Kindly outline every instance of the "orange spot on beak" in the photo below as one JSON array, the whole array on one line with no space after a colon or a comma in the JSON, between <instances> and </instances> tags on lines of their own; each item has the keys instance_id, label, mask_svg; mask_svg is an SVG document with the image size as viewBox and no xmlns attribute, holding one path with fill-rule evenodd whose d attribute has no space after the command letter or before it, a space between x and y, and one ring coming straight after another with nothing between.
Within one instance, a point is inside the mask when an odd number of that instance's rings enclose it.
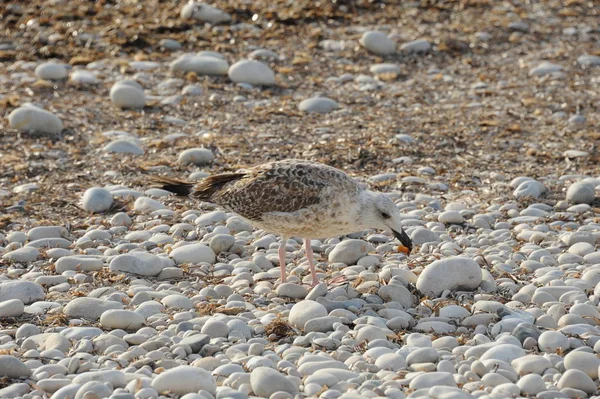
<instances>
[{"instance_id":1,"label":"orange spot on beak","mask_svg":"<svg viewBox=\"0 0 600 399\"><path fill-rule=\"evenodd\" d=\"M408 256L410 252L410 250L406 247L402 245L399 245L397 248L398 251L403 253L407 255Z\"/></svg>"}]
</instances>

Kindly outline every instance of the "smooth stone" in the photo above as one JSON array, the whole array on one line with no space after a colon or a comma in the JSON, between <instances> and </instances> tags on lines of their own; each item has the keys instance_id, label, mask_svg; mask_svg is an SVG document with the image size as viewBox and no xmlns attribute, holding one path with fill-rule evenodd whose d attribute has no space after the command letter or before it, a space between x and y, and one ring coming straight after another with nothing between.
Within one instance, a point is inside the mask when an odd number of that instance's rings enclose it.
<instances>
[{"instance_id":1,"label":"smooth stone","mask_svg":"<svg viewBox=\"0 0 600 399\"><path fill-rule=\"evenodd\" d=\"M600 359L594 354L581 351L572 351L565 356L564 361L564 366L566 370L574 369L582 371L595 381L598 377L598 370L600 366Z\"/></svg>"},{"instance_id":2,"label":"smooth stone","mask_svg":"<svg viewBox=\"0 0 600 399\"><path fill-rule=\"evenodd\" d=\"M99 80L95 73L89 71L83 70L76 70L71 73L70 77L70 81L77 84L82 85L89 85L98 84Z\"/></svg>"},{"instance_id":3,"label":"smooth stone","mask_svg":"<svg viewBox=\"0 0 600 399\"><path fill-rule=\"evenodd\" d=\"M412 379L409 384L409 388L415 390L425 388L429 388L435 386L443 386L456 387L456 383L451 373L445 372L430 372L418 375Z\"/></svg>"},{"instance_id":4,"label":"smooth stone","mask_svg":"<svg viewBox=\"0 0 600 399\"><path fill-rule=\"evenodd\" d=\"M396 302L402 305L403 309L408 309L412 307L414 302L414 297L408 289L402 285L395 284L393 285L384 285L379 288L378 293L379 297L385 302Z\"/></svg>"},{"instance_id":5,"label":"smooth stone","mask_svg":"<svg viewBox=\"0 0 600 399\"><path fill-rule=\"evenodd\" d=\"M428 229L421 227L417 227L412 231L410 236L412 241L414 245L422 245L426 243L437 243L441 241L438 234Z\"/></svg>"},{"instance_id":6,"label":"smooth stone","mask_svg":"<svg viewBox=\"0 0 600 399\"><path fill-rule=\"evenodd\" d=\"M454 291L459 290L473 290L478 287L482 280L482 274L480 266L473 260L466 257L460 256L458 257L448 258L435 261L426 267L419 276L416 284L417 288L422 294L435 297L438 297L443 291L448 290Z\"/></svg>"},{"instance_id":7,"label":"smooth stone","mask_svg":"<svg viewBox=\"0 0 600 399\"><path fill-rule=\"evenodd\" d=\"M42 286L33 282L17 280L15 281L7 281L0 283L0 302L17 299L24 303L26 306L34 302L44 300L45 296L44 290Z\"/></svg>"},{"instance_id":8,"label":"smooth stone","mask_svg":"<svg viewBox=\"0 0 600 399\"><path fill-rule=\"evenodd\" d=\"M136 82L131 80L117 81L111 88L109 93L112 103L116 106L123 109L140 109L145 107L146 101L146 97L143 88Z\"/></svg>"},{"instance_id":9,"label":"smooth stone","mask_svg":"<svg viewBox=\"0 0 600 399\"><path fill-rule=\"evenodd\" d=\"M219 254L223 252L227 252L235 243L235 238L230 234L217 234L212 237L209 243L209 247L212 249L215 254Z\"/></svg>"},{"instance_id":10,"label":"smooth stone","mask_svg":"<svg viewBox=\"0 0 600 399\"><path fill-rule=\"evenodd\" d=\"M107 329L122 329L128 331L137 330L143 326L145 320L143 316L136 312L128 310L114 309L103 312L100 318L100 324Z\"/></svg>"},{"instance_id":11,"label":"smooth stone","mask_svg":"<svg viewBox=\"0 0 600 399\"><path fill-rule=\"evenodd\" d=\"M441 213L438 217L438 221L445 224L460 224L464 223L464 218L460 212L456 211L450 211L445 211Z\"/></svg>"},{"instance_id":12,"label":"smooth stone","mask_svg":"<svg viewBox=\"0 0 600 399\"><path fill-rule=\"evenodd\" d=\"M67 230L61 226L39 226L31 229L27 232L27 237L29 241L34 241L39 239L48 238L67 238L68 234Z\"/></svg>"},{"instance_id":13,"label":"smooth stone","mask_svg":"<svg viewBox=\"0 0 600 399\"><path fill-rule=\"evenodd\" d=\"M73 318L81 318L93 320L98 320L105 311L112 309L122 309L123 305L118 302L89 297L80 297L72 299L65 307L64 312L65 314Z\"/></svg>"},{"instance_id":14,"label":"smooth stone","mask_svg":"<svg viewBox=\"0 0 600 399\"><path fill-rule=\"evenodd\" d=\"M104 152L121 154L142 155L146 152L138 143L128 139L119 139L106 144L103 148Z\"/></svg>"},{"instance_id":15,"label":"smooth stone","mask_svg":"<svg viewBox=\"0 0 600 399\"><path fill-rule=\"evenodd\" d=\"M369 252L374 251L374 247L369 243L363 240L357 239L348 239L337 244L333 250L329 253L328 257L329 263L343 263L347 265L355 265L358 260L368 254Z\"/></svg>"},{"instance_id":16,"label":"smooth stone","mask_svg":"<svg viewBox=\"0 0 600 399\"><path fill-rule=\"evenodd\" d=\"M231 80L236 83L246 83L257 86L270 86L275 84L275 75L269 66L259 61L253 60L240 60L231 66L228 71L228 75Z\"/></svg>"},{"instance_id":17,"label":"smooth stone","mask_svg":"<svg viewBox=\"0 0 600 399\"><path fill-rule=\"evenodd\" d=\"M176 395L184 395L190 393L195 393L202 390L207 392L214 396L217 388L215 379L209 372L200 368L189 366L178 366L163 372L153 379L151 385L158 393L168 393Z\"/></svg>"},{"instance_id":18,"label":"smooth stone","mask_svg":"<svg viewBox=\"0 0 600 399\"><path fill-rule=\"evenodd\" d=\"M499 360L504 362L509 363L518 358L525 356L525 351L518 346L510 344L498 344L489 349L478 359L482 361L487 360Z\"/></svg>"},{"instance_id":19,"label":"smooth stone","mask_svg":"<svg viewBox=\"0 0 600 399\"><path fill-rule=\"evenodd\" d=\"M30 104L26 104L12 111L9 115L9 126L22 132L29 132L54 135L59 133L62 131L63 127L62 121L57 116L50 112Z\"/></svg>"},{"instance_id":20,"label":"smooth stone","mask_svg":"<svg viewBox=\"0 0 600 399\"><path fill-rule=\"evenodd\" d=\"M407 362L404 357L395 353L387 353L377 357L375 361L375 365L382 370L387 370L395 372L399 371L407 367Z\"/></svg>"},{"instance_id":21,"label":"smooth stone","mask_svg":"<svg viewBox=\"0 0 600 399\"><path fill-rule=\"evenodd\" d=\"M540 336L538 340L538 344L539 348L542 352L551 353L556 353L557 350L565 351L571 346L568 339L565 335L560 332L556 331L544 331Z\"/></svg>"},{"instance_id":22,"label":"smooth stone","mask_svg":"<svg viewBox=\"0 0 600 399\"><path fill-rule=\"evenodd\" d=\"M25 306L23 302L19 299L11 299L4 301L0 302L0 318L7 317L17 317L21 316L24 312Z\"/></svg>"},{"instance_id":23,"label":"smooth stone","mask_svg":"<svg viewBox=\"0 0 600 399\"><path fill-rule=\"evenodd\" d=\"M581 65L588 66L599 66L600 64L600 56L594 55L582 55L577 58L577 62Z\"/></svg>"},{"instance_id":24,"label":"smooth stone","mask_svg":"<svg viewBox=\"0 0 600 399\"><path fill-rule=\"evenodd\" d=\"M314 301L305 300L297 303L291 308L289 315L289 323L293 326L299 329L303 329L307 321L308 321L314 318L323 317L328 315L326 308L321 304Z\"/></svg>"},{"instance_id":25,"label":"smooth stone","mask_svg":"<svg viewBox=\"0 0 600 399\"><path fill-rule=\"evenodd\" d=\"M529 70L529 74L532 76L537 76L539 77L554 73L559 72L563 70L562 66L557 64L545 61L541 63L537 66Z\"/></svg>"},{"instance_id":26,"label":"smooth stone","mask_svg":"<svg viewBox=\"0 0 600 399\"><path fill-rule=\"evenodd\" d=\"M299 105L299 110L303 112L312 113L328 113L340 108L338 103L331 99L324 97L313 97L315 98L304 99Z\"/></svg>"},{"instance_id":27,"label":"smooth stone","mask_svg":"<svg viewBox=\"0 0 600 399\"><path fill-rule=\"evenodd\" d=\"M369 67L369 71L375 75L384 75L388 74L392 75L396 75L400 74L401 70L400 66L396 64L388 63L383 63L379 64L375 64Z\"/></svg>"},{"instance_id":28,"label":"smooth stone","mask_svg":"<svg viewBox=\"0 0 600 399\"><path fill-rule=\"evenodd\" d=\"M191 148L183 151L179 154L178 158L178 162L182 164L192 164L198 166L202 166L210 164L215 158L211 150L204 148Z\"/></svg>"},{"instance_id":29,"label":"smooth stone","mask_svg":"<svg viewBox=\"0 0 600 399\"><path fill-rule=\"evenodd\" d=\"M82 385L91 381L106 382L110 383L113 387L117 388L121 388L126 386L126 377L125 373L119 370L100 370L96 371L91 371L85 372L81 374L76 375L72 380L74 384Z\"/></svg>"},{"instance_id":30,"label":"smooth stone","mask_svg":"<svg viewBox=\"0 0 600 399\"><path fill-rule=\"evenodd\" d=\"M204 346L210 342L211 336L204 334L193 334L195 335L188 336L184 338L180 341L180 344L190 346L193 353L198 353Z\"/></svg>"},{"instance_id":31,"label":"smooth stone","mask_svg":"<svg viewBox=\"0 0 600 399\"><path fill-rule=\"evenodd\" d=\"M113 202L113 198L110 192L104 188L98 187L94 187L86 190L83 196L81 201L81 205L84 210L88 212L95 213L104 212L111 208Z\"/></svg>"},{"instance_id":32,"label":"smooth stone","mask_svg":"<svg viewBox=\"0 0 600 399\"><path fill-rule=\"evenodd\" d=\"M295 384L277 371L277 370L267 367L258 367L251 372L250 383L254 394L263 397L270 397L276 392L281 392L294 393L298 390Z\"/></svg>"},{"instance_id":33,"label":"smooth stone","mask_svg":"<svg viewBox=\"0 0 600 399\"><path fill-rule=\"evenodd\" d=\"M575 183L570 185L567 191L566 197L568 202L575 204L592 204L595 198L595 194L594 187L588 184L580 183Z\"/></svg>"},{"instance_id":34,"label":"smooth stone","mask_svg":"<svg viewBox=\"0 0 600 399\"><path fill-rule=\"evenodd\" d=\"M540 182L533 179L524 181L517 186L512 195L518 199L529 197L539 198L542 194L546 192L545 186Z\"/></svg>"},{"instance_id":35,"label":"smooth stone","mask_svg":"<svg viewBox=\"0 0 600 399\"><path fill-rule=\"evenodd\" d=\"M308 290L303 286L298 284L290 283L281 283L276 289L276 293L281 297L286 297L296 299L303 299L308 295Z\"/></svg>"},{"instance_id":36,"label":"smooth stone","mask_svg":"<svg viewBox=\"0 0 600 399\"><path fill-rule=\"evenodd\" d=\"M109 270L114 271L123 272L145 276L156 276L164 269L164 264L158 256L149 253L141 252L131 252L131 253L119 255L112 259L109 265Z\"/></svg>"},{"instance_id":37,"label":"smooth stone","mask_svg":"<svg viewBox=\"0 0 600 399\"><path fill-rule=\"evenodd\" d=\"M102 260L98 258L88 257L74 255L72 256L66 256L62 257L56 261L55 265L55 269L56 273L63 273L66 271L80 271L85 272L102 270L104 264Z\"/></svg>"},{"instance_id":38,"label":"smooth stone","mask_svg":"<svg viewBox=\"0 0 600 399\"><path fill-rule=\"evenodd\" d=\"M224 11L210 5L206 3L193 0L191 0L183 6L180 12L180 16L182 20L192 19L213 24L227 23L231 21L231 15Z\"/></svg>"},{"instance_id":39,"label":"smooth stone","mask_svg":"<svg viewBox=\"0 0 600 399\"><path fill-rule=\"evenodd\" d=\"M35 70L35 75L39 78L45 80L61 80L66 79L68 75L68 71L64 64L57 63L53 62L46 62L37 66Z\"/></svg>"},{"instance_id":40,"label":"smooth stone","mask_svg":"<svg viewBox=\"0 0 600 399\"><path fill-rule=\"evenodd\" d=\"M415 53L423 53L427 52L431 50L431 44L428 40L424 39L419 39L405 43L400 46L401 50L408 52Z\"/></svg>"},{"instance_id":41,"label":"smooth stone","mask_svg":"<svg viewBox=\"0 0 600 399\"><path fill-rule=\"evenodd\" d=\"M22 378L29 377L32 373L31 371L25 364L15 357L10 355L0 355L0 374L2 377L13 378Z\"/></svg>"},{"instance_id":42,"label":"smooth stone","mask_svg":"<svg viewBox=\"0 0 600 399\"><path fill-rule=\"evenodd\" d=\"M5 253L2 257L2 259L9 260L16 262L28 263L36 261L40 255L40 251L36 248L32 247L24 247Z\"/></svg>"},{"instance_id":43,"label":"smooth stone","mask_svg":"<svg viewBox=\"0 0 600 399\"><path fill-rule=\"evenodd\" d=\"M558 381L557 386L561 390L565 388L572 388L580 390L588 394L589 395L596 391L596 385L592 379L583 371L574 369L570 369L565 372Z\"/></svg>"},{"instance_id":44,"label":"smooth stone","mask_svg":"<svg viewBox=\"0 0 600 399\"><path fill-rule=\"evenodd\" d=\"M225 60L221 58L211 56L190 54L184 54L171 63L171 71L189 72L193 72L200 76L206 75L209 76L222 76L227 75L229 68L229 63Z\"/></svg>"},{"instance_id":45,"label":"smooth stone","mask_svg":"<svg viewBox=\"0 0 600 399\"><path fill-rule=\"evenodd\" d=\"M544 371L552 367L552 365L548 359L540 355L527 355L514 359L511 363L512 366L517 373L522 376L530 373L542 375Z\"/></svg>"},{"instance_id":46,"label":"smooth stone","mask_svg":"<svg viewBox=\"0 0 600 399\"><path fill-rule=\"evenodd\" d=\"M396 45L385 33L378 31L366 31L359 40L359 43L368 50L368 51L378 55L389 55L395 53L396 49Z\"/></svg>"},{"instance_id":47,"label":"smooth stone","mask_svg":"<svg viewBox=\"0 0 600 399\"><path fill-rule=\"evenodd\" d=\"M207 263L214 264L216 260L216 255L211 248L202 244L191 244L179 247L171 251L170 256L177 264L190 263L194 264L203 263Z\"/></svg>"}]
</instances>

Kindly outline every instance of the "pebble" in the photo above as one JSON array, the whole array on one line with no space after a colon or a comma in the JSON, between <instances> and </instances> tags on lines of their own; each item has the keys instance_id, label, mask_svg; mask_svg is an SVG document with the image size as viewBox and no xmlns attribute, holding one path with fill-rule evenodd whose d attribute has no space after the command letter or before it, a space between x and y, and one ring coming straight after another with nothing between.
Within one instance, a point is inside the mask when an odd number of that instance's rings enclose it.
<instances>
[{"instance_id":1,"label":"pebble","mask_svg":"<svg viewBox=\"0 0 600 399\"><path fill-rule=\"evenodd\" d=\"M396 45L385 33L378 31L366 31L362 36L358 42L369 51L375 54L380 55L390 55L396 52Z\"/></svg>"},{"instance_id":2,"label":"pebble","mask_svg":"<svg viewBox=\"0 0 600 399\"><path fill-rule=\"evenodd\" d=\"M585 66L599 66L600 64L600 56L594 55L582 55L577 58L577 61L580 65Z\"/></svg>"},{"instance_id":3,"label":"pebble","mask_svg":"<svg viewBox=\"0 0 600 399\"><path fill-rule=\"evenodd\" d=\"M9 125L14 129L24 132L53 135L58 134L63 130L63 124L60 118L51 112L45 110L31 104L26 104L13 110L9 115Z\"/></svg>"},{"instance_id":4,"label":"pebble","mask_svg":"<svg viewBox=\"0 0 600 399\"><path fill-rule=\"evenodd\" d=\"M131 252L133 253L118 255L112 259L109 264L109 270L113 271L130 273L131 274L143 276L156 276L164 269L164 264L158 256L149 253L141 252Z\"/></svg>"},{"instance_id":5,"label":"pebble","mask_svg":"<svg viewBox=\"0 0 600 399\"><path fill-rule=\"evenodd\" d=\"M82 198L81 202L81 206L85 211L93 213L99 213L104 212L110 209L113 204L113 198L110 192L104 188L98 187L93 187L86 190Z\"/></svg>"},{"instance_id":6,"label":"pebble","mask_svg":"<svg viewBox=\"0 0 600 399\"><path fill-rule=\"evenodd\" d=\"M580 183L575 183L570 185L567 191L566 199L571 203L576 204L592 204L595 198L595 192L594 187L588 184Z\"/></svg>"},{"instance_id":7,"label":"pebble","mask_svg":"<svg viewBox=\"0 0 600 399\"><path fill-rule=\"evenodd\" d=\"M292 283L284 283L279 285L275 291L280 297L284 297L296 299L303 299L307 296L308 290L304 287L300 285Z\"/></svg>"},{"instance_id":8,"label":"pebble","mask_svg":"<svg viewBox=\"0 0 600 399\"><path fill-rule=\"evenodd\" d=\"M343 263L347 265L354 265L361 258L365 256L370 252L374 250L373 246L364 240L356 239L349 239L343 241L335 246L335 248L329 253L328 257L329 263Z\"/></svg>"},{"instance_id":9,"label":"pebble","mask_svg":"<svg viewBox=\"0 0 600 399\"><path fill-rule=\"evenodd\" d=\"M17 299L27 305L37 301L43 300L45 296L44 290L42 286L33 282L20 280L14 281L5 281L0 284L0 303L5 301Z\"/></svg>"},{"instance_id":10,"label":"pebble","mask_svg":"<svg viewBox=\"0 0 600 399\"><path fill-rule=\"evenodd\" d=\"M128 331L131 330L137 330L142 327L144 320L143 316L136 312L127 310L115 309L104 311L100 317L100 324L107 329L120 329Z\"/></svg>"},{"instance_id":11,"label":"pebble","mask_svg":"<svg viewBox=\"0 0 600 399\"><path fill-rule=\"evenodd\" d=\"M231 66L228 71L228 75L231 80L236 83L245 83L256 86L270 86L275 85L275 74L268 65L256 60L240 60Z\"/></svg>"},{"instance_id":12,"label":"pebble","mask_svg":"<svg viewBox=\"0 0 600 399\"><path fill-rule=\"evenodd\" d=\"M427 266L419 276L416 285L418 290L424 295L438 297L443 291L448 290L454 291L459 290L474 290L482 283L482 275L480 266L473 260L466 257L460 256L458 257L443 259L436 261Z\"/></svg>"},{"instance_id":13,"label":"pebble","mask_svg":"<svg viewBox=\"0 0 600 399\"><path fill-rule=\"evenodd\" d=\"M408 42L401 45L400 49L407 52L416 53L423 53L427 52L431 50L431 44L428 40L424 39L420 39Z\"/></svg>"},{"instance_id":14,"label":"pebble","mask_svg":"<svg viewBox=\"0 0 600 399\"><path fill-rule=\"evenodd\" d=\"M313 97L315 98L304 99L299 105L299 110L303 112L312 113L329 113L335 110L340 108L338 103L331 99L323 97Z\"/></svg>"},{"instance_id":15,"label":"pebble","mask_svg":"<svg viewBox=\"0 0 600 399\"><path fill-rule=\"evenodd\" d=\"M215 264L216 256L214 252L210 247L200 244L190 244L175 249L169 254L177 264L188 263L196 264L201 263L206 263Z\"/></svg>"},{"instance_id":16,"label":"pebble","mask_svg":"<svg viewBox=\"0 0 600 399\"><path fill-rule=\"evenodd\" d=\"M115 140L107 144L103 147L103 151L109 153L123 154L140 155L144 155L145 151L137 142L127 139L118 139L120 140Z\"/></svg>"},{"instance_id":17,"label":"pebble","mask_svg":"<svg viewBox=\"0 0 600 399\"><path fill-rule=\"evenodd\" d=\"M291 394L297 392L297 388L295 384L290 381L276 370L268 367L258 367L251 372L250 381L253 393L261 397L270 397L277 392L286 392Z\"/></svg>"},{"instance_id":18,"label":"pebble","mask_svg":"<svg viewBox=\"0 0 600 399\"><path fill-rule=\"evenodd\" d=\"M112 309L122 309L123 305L120 303L114 301L110 301L89 297L79 297L71 300L64 308L64 313L69 316L75 318L82 318L97 321L105 311Z\"/></svg>"},{"instance_id":19,"label":"pebble","mask_svg":"<svg viewBox=\"0 0 600 399\"><path fill-rule=\"evenodd\" d=\"M310 320L315 318L327 316L328 314L327 309L321 304L315 301L309 300L305 300L297 303L291 308L289 315L289 323L293 326L299 329L303 329L306 323Z\"/></svg>"},{"instance_id":20,"label":"pebble","mask_svg":"<svg viewBox=\"0 0 600 399\"><path fill-rule=\"evenodd\" d=\"M583 371L574 369L566 370L562 375L559 380L557 386L559 389L572 388L577 389L584 392L589 395L596 391L596 385L592 379Z\"/></svg>"},{"instance_id":21,"label":"pebble","mask_svg":"<svg viewBox=\"0 0 600 399\"><path fill-rule=\"evenodd\" d=\"M226 23L231 21L231 16L226 12L203 2L191 0L182 7L180 14L181 19L185 20L192 19L213 24Z\"/></svg>"},{"instance_id":22,"label":"pebble","mask_svg":"<svg viewBox=\"0 0 600 399\"><path fill-rule=\"evenodd\" d=\"M25 304L19 299L11 299L0 302L0 318L5 317L17 317L21 316L24 312Z\"/></svg>"},{"instance_id":23,"label":"pebble","mask_svg":"<svg viewBox=\"0 0 600 399\"><path fill-rule=\"evenodd\" d=\"M209 149L203 148L191 148L183 151L179 154L178 158L178 162L182 164L192 164L198 166L202 166L210 164L215 158L213 154Z\"/></svg>"},{"instance_id":24,"label":"pebble","mask_svg":"<svg viewBox=\"0 0 600 399\"><path fill-rule=\"evenodd\" d=\"M39 78L45 80L61 80L66 79L68 75L68 71L64 64L57 63L53 62L45 62L36 67L35 71L35 75Z\"/></svg>"},{"instance_id":25,"label":"pebble","mask_svg":"<svg viewBox=\"0 0 600 399\"><path fill-rule=\"evenodd\" d=\"M464 223L464 217L457 211L453 211L449 210L451 211L445 211L441 213L438 217L438 221L442 223L449 224L460 224Z\"/></svg>"},{"instance_id":26,"label":"pebble","mask_svg":"<svg viewBox=\"0 0 600 399\"><path fill-rule=\"evenodd\" d=\"M540 77L554 73L559 72L563 70L562 66L554 63L548 62L542 62L537 66L529 70L529 75L534 76Z\"/></svg>"},{"instance_id":27,"label":"pebble","mask_svg":"<svg viewBox=\"0 0 600 399\"><path fill-rule=\"evenodd\" d=\"M200 76L226 76L230 67L228 62L222 58L213 56L190 54L184 54L171 63L171 70L175 72L193 72Z\"/></svg>"},{"instance_id":28,"label":"pebble","mask_svg":"<svg viewBox=\"0 0 600 399\"><path fill-rule=\"evenodd\" d=\"M3 377L12 378L23 378L28 377L32 374L31 371L25 364L15 357L10 355L0 355L0 373Z\"/></svg>"},{"instance_id":29,"label":"pebble","mask_svg":"<svg viewBox=\"0 0 600 399\"><path fill-rule=\"evenodd\" d=\"M144 108L146 103L146 97L142 86L134 80L123 80L115 83L110 90L110 98L113 104L118 107L124 109L137 109Z\"/></svg>"},{"instance_id":30,"label":"pebble","mask_svg":"<svg viewBox=\"0 0 600 399\"><path fill-rule=\"evenodd\" d=\"M70 81L76 84L83 85L94 85L100 82L96 74L90 71L82 70L76 70L71 73L70 77Z\"/></svg>"},{"instance_id":31,"label":"pebble","mask_svg":"<svg viewBox=\"0 0 600 399\"><path fill-rule=\"evenodd\" d=\"M594 354L581 351L572 351L565 356L564 361L564 367L568 370L573 369L582 371L595 381L598 377L598 370L600 366L600 359Z\"/></svg>"},{"instance_id":32,"label":"pebble","mask_svg":"<svg viewBox=\"0 0 600 399\"><path fill-rule=\"evenodd\" d=\"M190 393L196 393L199 391L205 391L215 396L217 387L216 382L212 375L207 371L197 367L187 366L178 366L163 372L153 379L151 385L157 392L166 394L168 392L177 395L184 395Z\"/></svg>"},{"instance_id":33,"label":"pebble","mask_svg":"<svg viewBox=\"0 0 600 399\"><path fill-rule=\"evenodd\" d=\"M40 257L40 252L37 248L31 247L25 247L21 248L5 253L1 259L10 260L17 262L27 263L36 261Z\"/></svg>"}]
</instances>

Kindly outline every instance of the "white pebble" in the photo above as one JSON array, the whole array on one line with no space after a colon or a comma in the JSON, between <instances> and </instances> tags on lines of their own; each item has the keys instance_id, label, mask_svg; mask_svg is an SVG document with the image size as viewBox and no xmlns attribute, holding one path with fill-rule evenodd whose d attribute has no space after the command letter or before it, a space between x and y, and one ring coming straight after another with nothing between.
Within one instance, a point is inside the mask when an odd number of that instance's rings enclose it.
<instances>
[{"instance_id":1,"label":"white pebble","mask_svg":"<svg viewBox=\"0 0 600 399\"><path fill-rule=\"evenodd\" d=\"M103 188L97 187L92 187L94 188L87 189L84 194L81 201L81 205L84 210L88 212L96 213L103 212L107 211L112 206L113 202L113 198L109 191Z\"/></svg>"}]
</instances>

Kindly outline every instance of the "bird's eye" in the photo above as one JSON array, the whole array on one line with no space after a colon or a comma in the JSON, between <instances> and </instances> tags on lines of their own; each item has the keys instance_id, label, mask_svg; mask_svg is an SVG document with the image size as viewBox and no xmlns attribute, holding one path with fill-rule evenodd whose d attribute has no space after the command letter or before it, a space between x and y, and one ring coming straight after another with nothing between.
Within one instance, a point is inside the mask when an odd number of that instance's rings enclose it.
<instances>
[{"instance_id":1,"label":"bird's eye","mask_svg":"<svg viewBox=\"0 0 600 399\"><path fill-rule=\"evenodd\" d=\"M391 217L390 214L386 213L387 212L382 212L381 215L381 217L385 219L389 219Z\"/></svg>"}]
</instances>

